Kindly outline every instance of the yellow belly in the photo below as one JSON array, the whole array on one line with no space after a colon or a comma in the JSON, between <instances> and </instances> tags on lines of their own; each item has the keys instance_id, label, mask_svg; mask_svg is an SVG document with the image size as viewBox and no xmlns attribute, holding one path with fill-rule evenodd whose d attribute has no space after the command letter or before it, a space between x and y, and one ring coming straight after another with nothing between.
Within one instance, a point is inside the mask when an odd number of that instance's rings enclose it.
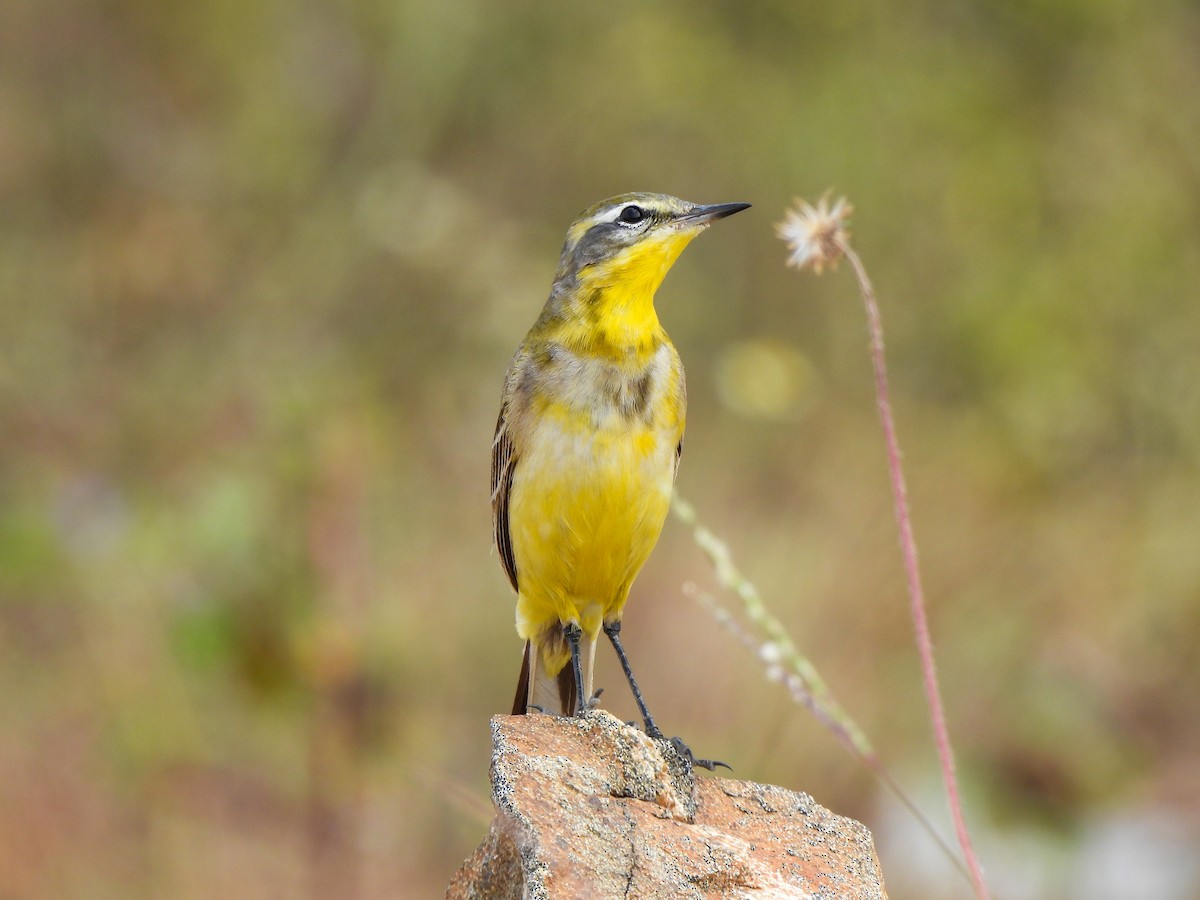
<instances>
[{"instance_id":1,"label":"yellow belly","mask_svg":"<svg viewBox=\"0 0 1200 900\"><path fill-rule=\"evenodd\" d=\"M509 526L520 587L517 609L517 628L522 637L533 638L554 623L576 621L590 637L598 633L603 621L619 617L633 580L658 540L670 503L677 435L615 417L610 426L596 430L590 420L577 423L562 415L545 416L530 441L515 472L510 497Z\"/></svg>"}]
</instances>

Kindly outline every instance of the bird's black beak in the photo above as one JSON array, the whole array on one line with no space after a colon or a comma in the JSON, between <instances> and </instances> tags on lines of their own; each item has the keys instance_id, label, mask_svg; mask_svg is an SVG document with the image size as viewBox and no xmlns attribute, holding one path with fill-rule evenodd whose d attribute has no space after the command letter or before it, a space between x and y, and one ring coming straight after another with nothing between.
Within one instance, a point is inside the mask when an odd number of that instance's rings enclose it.
<instances>
[{"instance_id":1,"label":"bird's black beak","mask_svg":"<svg viewBox=\"0 0 1200 900\"><path fill-rule=\"evenodd\" d=\"M734 214L750 207L750 203L727 203L695 207L675 220L678 224L686 226L706 225L714 221Z\"/></svg>"}]
</instances>

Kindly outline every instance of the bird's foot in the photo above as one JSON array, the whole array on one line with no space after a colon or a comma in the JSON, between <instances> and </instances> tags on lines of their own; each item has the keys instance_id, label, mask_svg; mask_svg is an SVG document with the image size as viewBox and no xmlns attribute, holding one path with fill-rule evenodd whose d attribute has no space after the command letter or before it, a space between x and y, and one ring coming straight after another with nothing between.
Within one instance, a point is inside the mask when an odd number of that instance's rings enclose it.
<instances>
[{"instance_id":1,"label":"bird's foot","mask_svg":"<svg viewBox=\"0 0 1200 900\"><path fill-rule=\"evenodd\" d=\"M594 710L599 707L599 699L605 689L599 687L586 702L580 705L575 716L584 716L585 714Z\"/></svg>"},{"instance_id":2,"label":"bird's foot","mask_svg":"<svg viewBox=\"0 0 1200 900\"><path fill-rule=\"evenodd\" d=\"M665 738L659 730L655 728L656 734L647 733L653 739L666 742L674 749L676 753L694 767L704 768L709 771L715 771L716 767L720 766L732 771L732 767L723 761L700 758L696 757L692 750L688 747L680 737Z\"/></svg>"}]
</instances>

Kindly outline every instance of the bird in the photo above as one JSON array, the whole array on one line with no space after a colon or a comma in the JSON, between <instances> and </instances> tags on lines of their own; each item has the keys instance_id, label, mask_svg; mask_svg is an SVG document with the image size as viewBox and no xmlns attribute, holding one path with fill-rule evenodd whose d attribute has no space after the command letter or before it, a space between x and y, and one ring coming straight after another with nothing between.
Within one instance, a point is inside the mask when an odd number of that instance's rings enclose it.
<instances>
[{"instance_id":1,"label":"bird","mask_svg":"<svg viewBox=\"0 0 1200 900\"><path fill-rule=\"evenodd\" d=\"M683 445L686 411L685 378L680 356L658 320L654 304L655 293L684 248L713 222L748 208L748 203L699 205L660 193L625 193L591 206L569 227L547 302L513 357L506 374L491 453L491 496L495 545L504 571L516 594L516 630L525 643L513 714L521 715L533 710L563 716L581 715L598 704L599 691L593 694L593 669L598 636L602 630L614 648L650 738L664 739L641 694L620 637L622 615L634 580L656 544L668 512Z\"/></svg>"}]
</instances>

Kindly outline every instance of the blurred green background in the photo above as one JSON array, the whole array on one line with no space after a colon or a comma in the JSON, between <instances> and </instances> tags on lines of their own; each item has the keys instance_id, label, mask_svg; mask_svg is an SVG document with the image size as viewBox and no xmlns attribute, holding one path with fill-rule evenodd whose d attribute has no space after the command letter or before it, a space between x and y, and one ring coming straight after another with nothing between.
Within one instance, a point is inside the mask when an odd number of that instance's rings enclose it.
<instances>
[{"instance_id":1,"label":"blurred green background","mask_svg":"<svg viewBox=\"0 0 1200 900\"><path fill-rule=\"evenodd\" d=\"M880 293L898 418L949 718L976 839L995 892L1004 898L1200 896L1200 126L1200 11L1194 3L1099 0L607 3L14 0L0 10L0 897L434 897L487 829L488 716L508 709L520 659L511 595L489 542L488 456L504 367L546 297L565 227L584 206L624 190L666 191L700 202L752 201L756 208L706 233L683 257L659 294L659 314L687 363L691 415L679 489L722 538L902 780L939 824L945 820L907 610L861 310L851 275L787 271L773 227L795 194L845 193L855 205L854 238ZM624 635L648 698L664 726L747 777L800 789L874 829L893 897L965 896L968 891L867 773L681 590L685 581L720 590L684 528L671 521L632 595ZM634 713L609 652L598 669L609 709Z\"/></svg>"}]
</instances>

